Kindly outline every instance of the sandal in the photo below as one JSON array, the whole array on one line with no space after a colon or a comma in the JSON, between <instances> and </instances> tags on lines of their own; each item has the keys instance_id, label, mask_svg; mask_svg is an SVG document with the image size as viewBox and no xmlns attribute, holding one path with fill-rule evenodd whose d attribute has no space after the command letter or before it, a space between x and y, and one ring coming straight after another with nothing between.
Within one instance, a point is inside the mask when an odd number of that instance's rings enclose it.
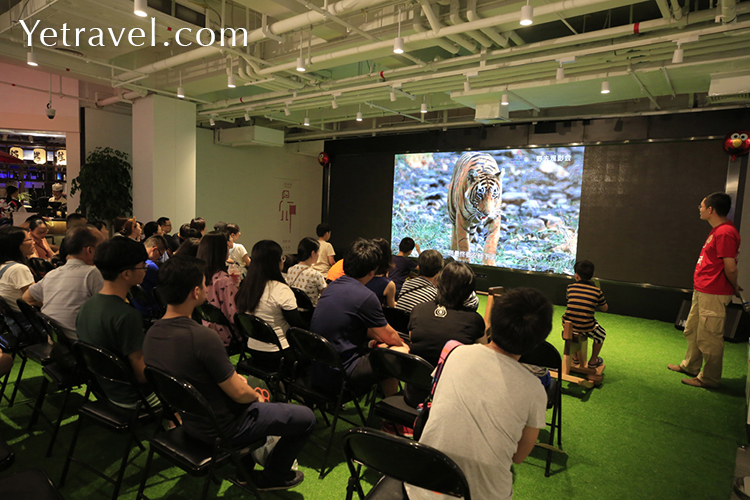
<instances>
[{"instance_id":1,"label":"sandal","mask_svg":"<svg viewBox=\"0 0 750 500\"><path fill-rule=\"evenodd\" d=\"M591 368L596 368L602 365L603 364L603 360L602 357L598 356L596 361L593 363L589 362L588 367Z\"/></svg>"},{"instance_id":2,"label":"sandal","mask_svg":"<svg viewBox=\"0 0 750 500\"><path fill-rule=\"evenodd\" d=\"M578 358L578 352L577 352L571 356L571 362L576 365L578 365L580 364Z\"/></svg>"}]
</instances>

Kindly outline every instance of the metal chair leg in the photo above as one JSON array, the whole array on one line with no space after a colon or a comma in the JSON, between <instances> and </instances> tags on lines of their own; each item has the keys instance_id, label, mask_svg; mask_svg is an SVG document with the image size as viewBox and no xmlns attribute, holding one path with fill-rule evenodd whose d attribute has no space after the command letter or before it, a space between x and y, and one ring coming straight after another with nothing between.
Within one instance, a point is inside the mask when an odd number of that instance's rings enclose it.
<instances>
[{"instance_id":1,"label":"metal chair leg","mask_svg":"<svg viewBox=\"0 0 750 500\"><path fill-rule=\"evenodd\" d=\"M49 384L47 378L44 378L38 395L32 413L27 429L27 432L31 432L32 428L36 423L42 410L47 391Z\"/></svg>"},{"instance_id":2,"label":"metal chair leg","mask_svg":"<svg viewBox=\"0 0 750 500\"><path fill-rule=\"evenodd\" d=\"M52 452L64 415L64 414L71 391L72 393L72 388L65 389L65 394L58 414L57 419L53 427L53 431L50 440L46 454L47 458L51 456Z\"/></svg>"},{"instance_id":3,"label":"metal chair leg","mask_svg":"<svg viewBox=\"0 0 750 500\"><path fill-rule=\"evenodd\" d=\"M324 454L323 462L319 476L319 479L323 479L325 475L327 463L332 447L335 436L335 430L341 408L343 397L343 390L339 395L333 415L331 426L331 430L326 447Z\"/></svg>"},{"instance_id":4,"label":"metal chair leg","mask_svg":"<svg viewBox=\"0 0 750 500\"><path fill-rule=\"evenodd\" d=\"M131 444L133 439L133 435L129 435L127 441L121 461L121 465L118 473L112 498L112 500L116 500L119 495L119 491L124 477L124 473L127 465L131 449Z\"/></svg>"},{"instance_id":5,"label":"metal chair leg","mask_svg":"<svg viewBox=\"0 0 750 500\"><path fill-rule=\"evenodd\" d=\"M79 414L74 434L66 459L59 484L60 489L64 486L66 478L73 455L76 444L80 431L82 423L82 416Z\"/></svg>"},{"instance_id":6,"label":"metal chair leg","mask_svg":"<svg viewBox=\"0 0 750 500\"><path fill-rule=\"evenodd\" d=\"M15 398L19 388L21 379L22 377L27 360L27 357L22 355L22 363L20 367L11 397L9 401L9 407L13 406Z\"/></svg>"},{"instance_id":7,"label":"metal chair leg","mask_svg":"<svg viewBox=\"0 0 750 500\"><path fill-rule=\"evenodd\" d=\"M149 475L150 469L151 464L154 453L153 449L150 448L147 456L147 460L145 466L143 470L143 475L136 498L136 500L141 500L146 484Z\"/></svg>"}]
</instances>

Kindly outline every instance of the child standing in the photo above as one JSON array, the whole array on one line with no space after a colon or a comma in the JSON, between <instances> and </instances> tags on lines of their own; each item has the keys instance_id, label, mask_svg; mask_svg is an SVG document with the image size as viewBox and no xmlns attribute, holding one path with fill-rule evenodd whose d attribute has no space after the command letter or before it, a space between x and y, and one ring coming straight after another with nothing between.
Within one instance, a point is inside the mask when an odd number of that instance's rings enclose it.
<instances>
[{"instance_id":1,"label":"child standing","mask_svg":"<svg viewBox=\"0 0 750 500\"><path fill-rule=\"evenodd\" d=\"M596 308L603 312L608 311L608 305L602 291L591 281L594 273L594 264L587 260L576 262L574 267L576 283L569 285L566 292L567 308L563 316L563 322L570 321L574 332L582 334L593 340L592 352L588 365L591 369L601 365L604 361L599 356L606 334L605 330L599 325L594 316ZM575 363L580 362L574 358Z\"/></svg>"}]
</instances>

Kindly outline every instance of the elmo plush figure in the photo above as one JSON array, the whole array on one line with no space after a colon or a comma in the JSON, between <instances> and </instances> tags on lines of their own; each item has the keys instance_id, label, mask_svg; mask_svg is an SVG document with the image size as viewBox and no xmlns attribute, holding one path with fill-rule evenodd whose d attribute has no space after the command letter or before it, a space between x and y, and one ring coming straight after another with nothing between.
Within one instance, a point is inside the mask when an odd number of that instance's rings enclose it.
<instances>
[{"instance_id":1,"label":"elmo plush figure","mask_svg":"<svg viewBox=\"0 0 750 500\"><path fill-rule=\"evenodd\" d=\"M723 149L732 156L731 160L734 161L737 156L747 155L750 151L750 132L741 130L730 133L724 138Z\"/></svg>"}]
</instances>

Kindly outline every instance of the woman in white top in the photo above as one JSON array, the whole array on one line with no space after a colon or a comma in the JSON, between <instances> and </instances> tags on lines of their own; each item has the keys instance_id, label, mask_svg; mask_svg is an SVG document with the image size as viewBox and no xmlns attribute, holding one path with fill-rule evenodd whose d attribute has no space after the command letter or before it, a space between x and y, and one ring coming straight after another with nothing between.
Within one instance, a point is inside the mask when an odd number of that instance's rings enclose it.
<instances>
[{"instance_id":1,"label":"woman in white top","mask_svg":"<svg viewBox=\"0 0 750 500\"><path fill-rule=\"evenodd\" d=\"M0 229L0 281L0 295L11 309L20 312L16 302L35 280L27 264L27 258L34 253L34 242L27 230L19 227L5 226ZM5 319L13 334L18 337L22 334L21 329L29 333L33 332L31 325L27 323L18 326L10 316ZM0 375L9 362L12 367L12 360L8 361L9 355L0 351Z\"/></svg>"},{"instance_id":2,"label":"woman in white top","mask_svg":"<svg viewBox=\"0 0 750 500\"><path fill-rule=\"evenodd\" d=\"M311 266L318 260L319 243L312 238L307 237L301 240L298 245L297 259L299 263L291 267L287 274L287 281L290 286L303 290L307 296L311 299L313 306L316 306L320 295L327 285L324 276Z\"/></svg>"},{"instance_id":3,"label":"woman in white top","mask_svg":"<svg viewBox=\"0 0 750 500\"><path fill-rule=\"evenodd\" d=\"M247 344L252 353L253 358L262 363L267 363L271 366L277 366L280 358L291 353L291 349L286 339L286 331L292 326L306 329L310 326L299 314L294 294L281 275L281 269L283 265L283 250L279 244L271 240L261 240L253 246L247 276L242 283L236 296L237 311L248 312L267 322L278 336L283 352L279 352L276 346L250 339Z\"/></svg>"},{"instance_id":4,"label":"woman in white top","mask_svg":"<svg viewBox=\"0 0 750 500\"><path fill-rule=\"evenodd\" d=\"M250 258L247 253L246 249L243 244L236 243L241 235L240 229L238 225L233 223L226 224L226 231L229 236L229 239L232 244L230 248L229 255L233 262L240 267L242 276L245 276L250 262Z\"/></svg>"}]
</instances>

